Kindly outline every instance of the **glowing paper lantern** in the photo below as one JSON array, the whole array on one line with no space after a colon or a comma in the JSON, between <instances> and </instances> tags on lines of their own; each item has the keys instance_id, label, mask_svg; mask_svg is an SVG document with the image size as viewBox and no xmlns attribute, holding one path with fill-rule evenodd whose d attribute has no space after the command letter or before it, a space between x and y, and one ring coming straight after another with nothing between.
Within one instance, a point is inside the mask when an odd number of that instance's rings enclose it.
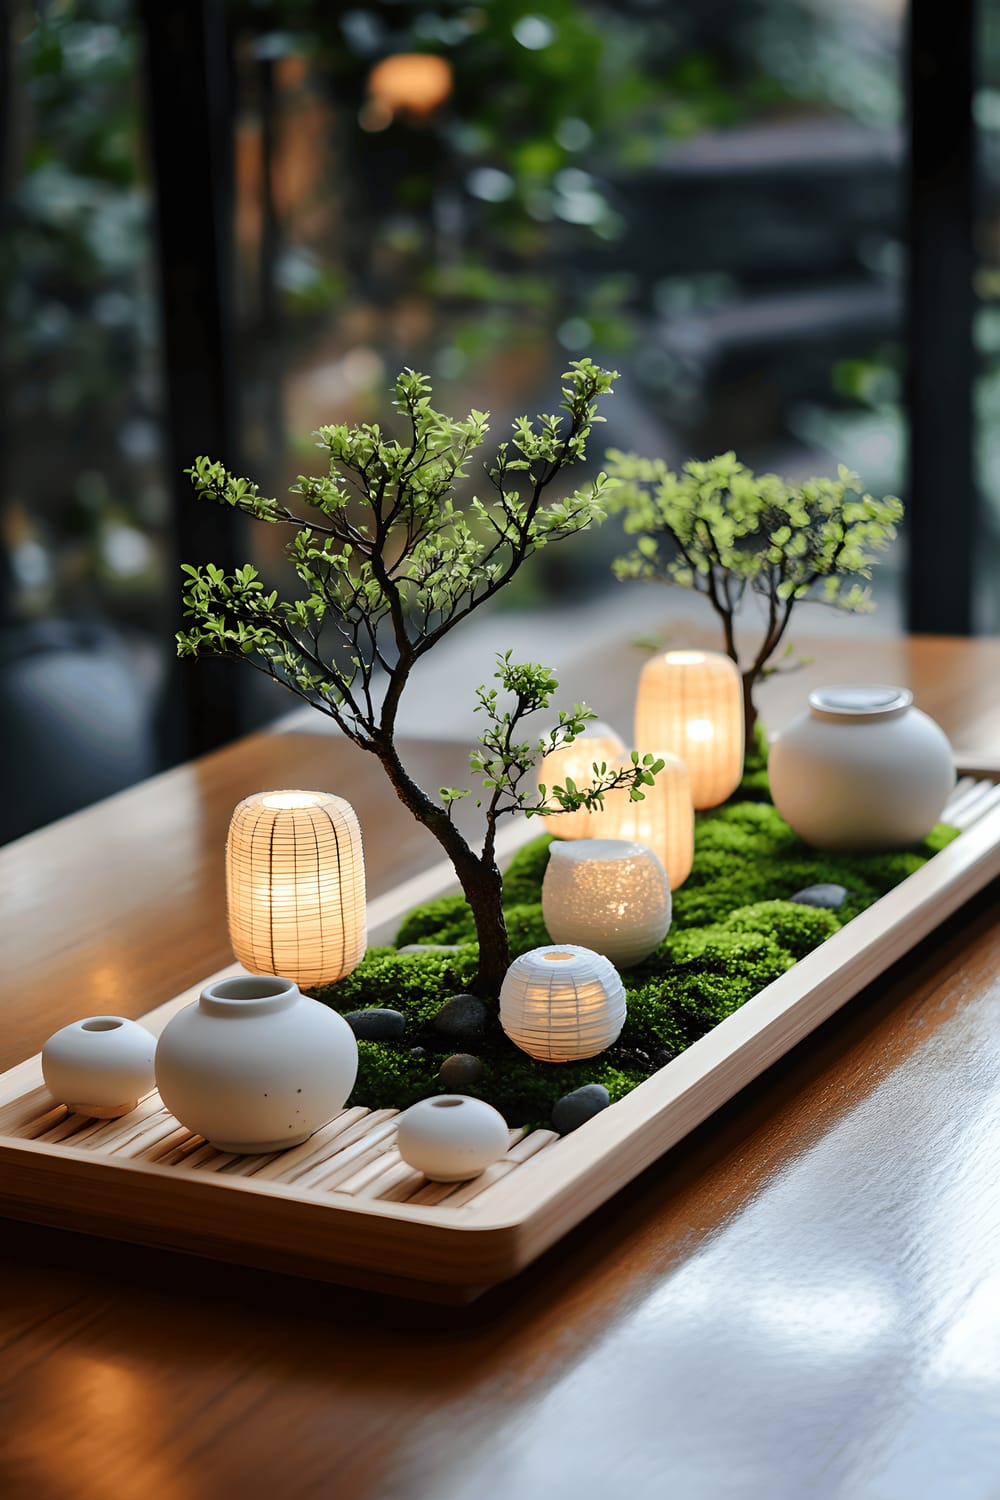
<instances>
[{"instance_id":1,"label":"glowing paper lantern","mask_svg":"<svg viewBox=\"0 0 1000 1500\"><path fill-rule=\"evenodd\" d=\"M629 967L649 955L666 936L671 920L671 893L664 865L650 848L628 840L588 839L552 845L542 887L542 909L546 927L554 942L579 943L603 955L619 967Z\"/></svg>"},{"instance_id":2,"label":"glowing paper lantern","mask_svg":"<svg viewBox=\"0 0 1000 1500\"><path fill-rule=\"evenodd\" d=\"M618 763L626 747L620 736L607 724L596 720L589 723L585 733L566 745L559 745L543 757L538 773L539 783L547 787L551 799L551 788L555 785L563 786L568 775L580 789L585 789L594 783L593 765ZM591 836L590 815L586 810L552 815L542 819L546 832L558 838L573 839Z\"/></svg>"},{"instance_id":3,"label":"glowing paper lantern","mask_svg":"<svg viewBox=\"0 0 1000 1500\"><path fill-rule=\"evenodd\" d=\"M605 795L603 808L587 815L587 836L596 839L630 840L650 848L665 868L671 891L678 889L690 874L694 849L694 817L688 768L681 759L657 749L654 753L665 762L653 785L643 787L644 799L631 802L627 788L620 788ZM616 763L623 766L631 765L630 757L624 756Z\"/></svg>"},{"instance_id":4,"label":"glowing paper lantern","mask_svg":"<svg viewBox=\"0 0 1000 1500\"><path fill-rule=\"evenodd\" d=\"M675 651L654 657L646 663L640 675L635 718L636 744L681 756L689 767L693 805L696 809L711 808L726 800L735 790L742 776L744 749L744 723L741 677L733 661L717 652Z\"/></svg>"},{"instance_id":5,"label":"glowing paper lantern","mask_svg":"<svg viewBox=\"0 0 1000 1500\"><path fill-rule=\"evenodd\" d=\"M509 1039L526 1054L548 1062L567 1062L595 1056L609 1046L620 1034L626 1015L625 991L619 975L608 959L582 946L566 944L537 948L517 958L507 971L500 992L500 1022Z\"/></svg>"},{"instance_id":6,"label":"glowing paper lantern","mask_svg":"<svg viewBox=\"0 0 1000 1500\"><path fill-rule=\"evenodd\" d=\"M366 929L364 865L360 826L351 804L331 793L295 790L256 793L243 800L233 812L227 845L227 896L229 931L235 957L251 972L282 976L305 988L336 981L353 971L366 951Z\"/></svg>"}]
</instances>

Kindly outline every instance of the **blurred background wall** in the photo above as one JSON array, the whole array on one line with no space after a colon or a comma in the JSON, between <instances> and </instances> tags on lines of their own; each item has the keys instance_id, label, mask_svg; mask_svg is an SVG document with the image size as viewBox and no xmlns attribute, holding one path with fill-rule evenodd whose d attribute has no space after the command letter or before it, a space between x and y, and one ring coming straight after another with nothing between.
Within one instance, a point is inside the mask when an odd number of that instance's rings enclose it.
<instances>
[{"instance_id":1,"label":"blurred background wall","mask_svg":"<svg viewBox=\"0 0 1000 1500\"><path fill-rule=\"evenodd\" d=\"M292 700L219 664L177 670L170 643L178 622L177 562L250 558L275 582L283 575L278 528L249 531L189 499L182 466L205 450L279 492L309 465L318 424L384 417L391 375L405 363L428 372L446 409L489 408L495 434L520 412L548 407L565 360L586 353L623 371L601 440L681 460L734 447L748 463L799 476L848 463L872 490L901 492L911 505L909 536L879 576L882 627L1000 630L1000 325L998 0L980 0L977 13L902 0L426 0L232 0L0 0L3 343L0 384L0 767L14 792L0 822L5 840L286 710ZM594 624L630 607L607 569L621 542L613 524L570 547L542 553L502 603L536 627L540 614L598 598Z\"/></svg>"}]
</instances>

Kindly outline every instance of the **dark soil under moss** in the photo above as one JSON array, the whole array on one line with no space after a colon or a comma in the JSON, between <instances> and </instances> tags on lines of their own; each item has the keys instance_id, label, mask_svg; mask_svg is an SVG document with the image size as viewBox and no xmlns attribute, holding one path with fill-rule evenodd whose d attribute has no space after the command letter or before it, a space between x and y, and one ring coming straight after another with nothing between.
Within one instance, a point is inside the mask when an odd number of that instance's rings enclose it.
<instances>
[{"instance_id":1,"label":"dark soil under moss","mask_svg":"<svg viewBox=\"0 0 1000 1500\"><path fill-rule=\"evenodd\" d=\"M555 1065L531 1060L508 1041L495 1018L476 1052L485 1066L481 1079L465 1090L494 1104L512 1125L546 1123L555 1100L586 1082L601 1083L615 1102L924 863L956 835L940 824L924 843L908 851L863 855L820 854L801 842L769 802L763 768L754 765L733 801L697 818L693 873L673 897L673 923L666 939L647 961L622 973L629 1011L620 1040L600 1056L580 1063ZM467 989L476 969L475 927L464 899L459 894L428 903L408 914L397 936L397 944L462 944L456 952L403 956L393 948L371 949L351 976L314 994L341 1012L386 1005L403 1012L408 1028L399 1044L359 1042L360 1066L351 1104L402 1108L443 1090L437 1076L443 1059L464 1047L449 1046L431 1025L444 1000ZM517 853L504 879L504 901L513 956L551 941L542 918L540 892L551 839L542 836ZM848 889L845 903L837 912L793 903L788 898L806 886L832 882Z\"/></svg>"}]
</instances>

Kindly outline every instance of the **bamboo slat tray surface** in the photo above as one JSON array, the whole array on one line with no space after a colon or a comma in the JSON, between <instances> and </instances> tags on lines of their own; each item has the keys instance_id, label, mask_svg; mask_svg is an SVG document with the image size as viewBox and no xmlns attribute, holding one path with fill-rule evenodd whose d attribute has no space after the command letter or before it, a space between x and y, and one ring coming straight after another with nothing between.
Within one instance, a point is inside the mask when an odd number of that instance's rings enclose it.
<instances>
[{"instance_id":1,"label":"bamboo slat tray surface","mask_svg":"<svg viewBox=\"0 0 1000 1500\"><path fill-rule=\"evenodd\" d=\"M395 1146L395 1111L350 1108L298 1148L268 1156L243 1158L220 1153L176 1122L153 1093L119 1121L88 1120L54 1104L42 1082L39 1056L0 1076L0 1209L11 1217L263 1267L448 1302L468 1302L491 1285L515 1275L880 974L1000 872L1000 765L966 767L944 818L962 830L958 839L633 1092L564 1140L550 1131L511 1132L507 1156L468 1184L431 1184L401 1161ZM408 908L448 887L451 867L441 866L371 904L372 939L385 941ZM200 984L142 1018L156 1032L200 991ZM510 831L507 852L536 833L530 824Z\"/></svg>"}]
</instances>

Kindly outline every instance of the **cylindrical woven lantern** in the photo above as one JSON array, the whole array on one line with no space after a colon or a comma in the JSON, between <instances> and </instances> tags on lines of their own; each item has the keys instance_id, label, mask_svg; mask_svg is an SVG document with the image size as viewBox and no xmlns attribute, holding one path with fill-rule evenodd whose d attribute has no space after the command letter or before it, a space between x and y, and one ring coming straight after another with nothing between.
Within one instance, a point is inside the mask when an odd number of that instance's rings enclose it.
<instances>
[{"instance_id":1,"label":"cylindrical woven lantern","mask_svg":"<svg viewBox=\"0 0 1000 1500\"><path fill-rule=\"evenodd\" d=\"M680 887L691 871L694 849L694 817L688 769L682 760L657 748L654 753L665 761L663 769L657 774L653 785L642 786L643 801L631 801L627 788L619 788L605 795L603 807L587 815L587 836L592 839L630 840L650 848L665 868L672 892ZM615 764L626 767L631 765L631 758L625 755Z\"/></svg>"},{"instance_id":2,"label":"cylindrical woven lantern","mask_svg":"<svg viewBox=\"0 0 1000 1500\"><path fill-rule=\"evenodd\" d=\"M665 750L682 758L689 767L693 805L697 810L716 806L732 795L741 780L744 754L744 721L741 677L732 660L716 652L675 651L654 657L645 664L640 675L635 716L635 744Z\"/></svg>"},{"instance_id":3,"label":"cylindrical woven lantern","mask_svg":"<svg viewBox=\"0 0 1000 1500\"><path fill-rule=\"evenodd\" d=\"M618 1038L626 1016L625 990L619 975L607 957L575 944L543 946L518 957L511 965L502 983L499 1002L501 1026L512 1042L531 1057L550 1062L567 1062L596 1056Z\"/></svg>"},{"instance_id":4,"label":"cylindrical woven lantern","mask_svg":"<svg viewBox=\"0 0 1000 1500\"><path fill-rule=\"evenodd\" d=\"M596 720L588 723L586 732L568 744L558 745L544 756L538 769L538 782L546 786L551 800L551 787L564 784L568 775L580 789L585 789L594 783L593 765L617 762L625 749L624 742L614 729L605 723ZM542 819L546 832L558 838L575 839L590 836L587 810L582 809L576 812L559 813Z\"/></svg>"},{"instance_id":5,"label":"cylindrical woven lantern","mask_svg":"<svg viewBox=\"0 0 1000 1500\"><path fill-rule=\"evenodd\" d=\"M294 790L255 793L242 801L233 812L227 845L227 897L229 932L235 957L250 971L292 979L302 988L333 982L351 973L366 952L365 880L361 834L357 816L348 802L332 793Z\"/></svg>"},{"instance_id":6,"label":"cylindrical woven lantern","mask_svg":"<svg viewBox=\"0 0 1000 1500\"><path fill-rule=\"evenodd\" d=\"M546 928L554 942L580 943L603 955L618 967L628 967L648 956L666 936L671 920L671 893L666 871L658 856L648 847L632 841L612 839L590 839L552 844L542 887L542 909Z\"/></svg>"}]
</instances>

